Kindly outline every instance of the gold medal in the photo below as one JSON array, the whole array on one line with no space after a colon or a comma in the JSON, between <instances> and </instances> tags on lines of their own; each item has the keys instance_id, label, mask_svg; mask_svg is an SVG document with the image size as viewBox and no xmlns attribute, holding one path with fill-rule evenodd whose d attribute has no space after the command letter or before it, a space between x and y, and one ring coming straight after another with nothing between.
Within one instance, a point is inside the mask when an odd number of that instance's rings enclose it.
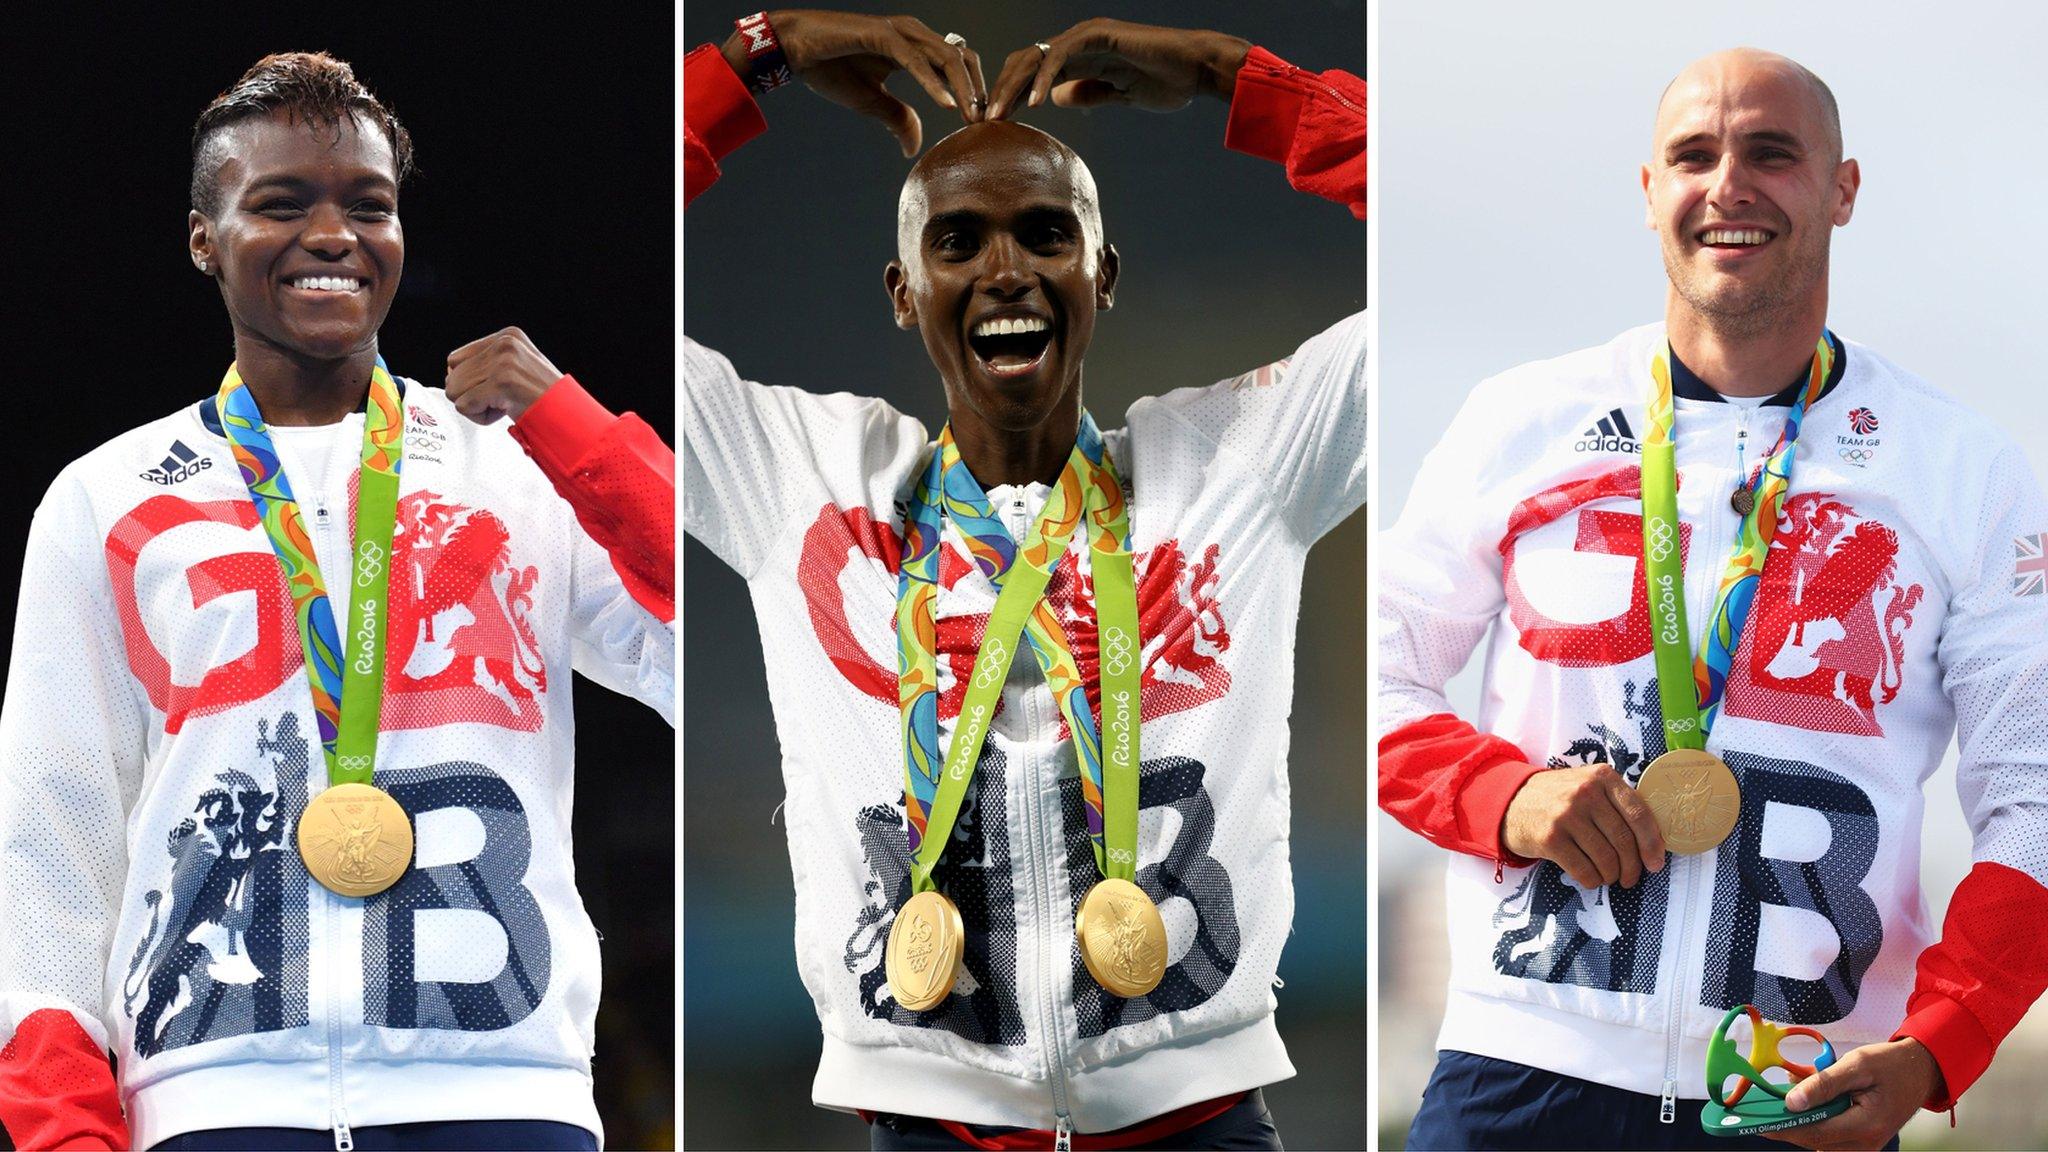
<instances>
[{"instance_id":1,"label":"gold medal","mask_svg":"<svg viewBox=\"0 0 2048 1152\"><path fill-rule=\"evenodd\" d=\"M1741 807L1739 786L1732 771L1722 760L1702 750L1676 749L1657 758L1642 775L1636 789L1654 813L1668 849L1681 856L1704 852L1718 846L1734 829Z\"/></svg>"},{"instance_id":2,"label":"gold medal","mask_svg":"<svg viewBox=\"0 0 2048 1152\"><path fill-rule=\"evenodd\" d=\"M914 894L899 911L891 929L885 953L885 970L893 998L910 1011L923 1012L936 1008L948 997L957 978L962 960L964 929L959 909L946 897L934 889Z\"/></svg>"},{"instance_id":3,"label":"gold medal","mask_svg":"<svg viewBox=\"0 0 2048 1152\"><path fill-rule=\"evenodd\" d=\"M1162 918L1152 899L1132 881L1112 878L1099 881L1087 894L1076 916L1076 932L1085 966L1097 983L1115 996L1130 998L1147 994L1159 985L1167 965L1167 938Z\"/></svg>"},{"instance_id":4,"label":"gold medal","mask_svg":"<svg viewBox=\"0 0 2048 1152\"><path fill-rule=\"evenodd\" d=\"M297 836L300 854L310 875L323 886L340 895L361 898L389 889L406 871L413 856L413 835L408 816L394 798L369 784L347 783L328 788L307 805L299 819Z\"/></svg>"}]
</instances>

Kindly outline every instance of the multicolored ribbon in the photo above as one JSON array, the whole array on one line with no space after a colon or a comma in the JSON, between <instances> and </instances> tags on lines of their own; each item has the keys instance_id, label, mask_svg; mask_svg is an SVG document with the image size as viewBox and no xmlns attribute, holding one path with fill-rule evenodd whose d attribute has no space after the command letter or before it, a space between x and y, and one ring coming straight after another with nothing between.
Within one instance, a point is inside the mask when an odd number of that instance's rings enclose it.
<instances>
[{"instance_id":1,"label":"multicolored ribbon","mask_svg":"<svg viewBox=\"0 0 2048 1152\"><path fill-rule=\"evenodd\" d=\"M1749 512L1742 517L1714 602L1711 624L1703 648L1692 657L1684 603L1684 581L1676 500L1675 415L1668 344L1660 344L1652 361L1647 433L1642 448L1642 485L1645 570L1657 672L1660 685L1694 684L1691 701L1680 691L1659 691L1668 746L1701 750L1717 716L1736 648L1752 604L1790 484L1796 445L1806 410L1826 386L1835 360L1831 338L1824 330L1810 365L1807 379L1758 475Z\"/></svg>"},{"instance_id":2,"label":"multicolored ribbon","mask_svg":"<svg viewBox=\"0 0 2048 1152\"><path fill-rule=\"evenodd\" d=\"M914 491L906 521L897 610L899 685L905 768L906 831L914 891L926 891L962 803L1020 633L1037 661L1075 740L1090 835L1104 876L1134 878L1141 652L1127 511L1120 483L1093 419L1084 412L1074 450L1021 549L1013 540L978 483L962 462L948 425ZM938 736L937 634L935 613L944 522L950 519L960 528L973 563L1000 593L985 630L952 742L942 762ZM1099 630L1098 676L1108 737L1107 752L1064 628L1044 599L1044 590L1077 528L1087 524Z\"/></svg>"},{"instance_id":3,"label":"multicolored ribbon","mask_svg":"<svg viewBox=\"0 0 2048 1152\"><path fill-rule=\"evenodd\" d=\"M404 416L398 389L380 357L374 366L368 394L357 499L349 610L350 635L344 649L309 532L256 400L231 364L215 399L222 427L261 523L279 561L294 607L330 784L371 783L381 705L389 575L403 447Z\"/></svg>"}]
</instances>

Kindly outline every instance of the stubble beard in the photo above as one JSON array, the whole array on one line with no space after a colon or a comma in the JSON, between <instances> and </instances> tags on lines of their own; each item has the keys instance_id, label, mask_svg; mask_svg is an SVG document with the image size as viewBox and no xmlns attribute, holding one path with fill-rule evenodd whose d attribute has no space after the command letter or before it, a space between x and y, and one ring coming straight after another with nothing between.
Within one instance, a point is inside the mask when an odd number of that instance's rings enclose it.
<instances>
[{"instance_id":1,"label":"stubble beard","mask_svg":"<svg viewBox=\"0 0 2048 1152\"><path fill-rule=\"evenodd\" d=\"M1800 305L1820 291L1825 283L1829 255L1827 230L1824 225L1816 231L1818 240L1795 247L1782 274L1762 284L1712 286L1713 273L1703 273L1682 253L1675 253L1668 244L1664 252L1668 280L1681 299L1709 328L1722 336L1737 339L1753 338L1775 332L1786 325L1801 322Z\"/></svg>"}]
</instances>

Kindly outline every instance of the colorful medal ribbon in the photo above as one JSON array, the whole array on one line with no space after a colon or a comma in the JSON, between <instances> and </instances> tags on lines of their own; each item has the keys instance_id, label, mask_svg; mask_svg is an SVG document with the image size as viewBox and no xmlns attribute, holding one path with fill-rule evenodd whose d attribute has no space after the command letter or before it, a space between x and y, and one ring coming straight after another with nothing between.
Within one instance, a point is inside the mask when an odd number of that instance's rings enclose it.
<instances>
[{"instance_id":1,"label":"colorful medal ribbon","mask_svg":"<svg viewBox=\"0 0 2048 1152\"><path fill-rule=\"evenodd\" d=\"M1751 508L1742 518L1714 602L1712 622L1702 651L1693 659L1685 608L1684 573L1676 500L1675 417L1668 344L1660 344L1652 362L1647 434L1643 441L1641 462L1645 569L1661 707L1669 748L1703 749L1719 708L1737 643L1750 610L1790 484L1795 450L1805 411L1824 388L1832 370L1835 352L1824 330L1811 363L1808 378L1758 476ZM1691 681L1695 690L1690 694L1670 688Z\"/></svg>"},{"instance_id":2,"label":"colorful medal ribbon","mask_svg":"<svg viewBox=\"0 0 2048 1152\"><path fill-rule=\"evenodd\" d=\"M1083 412L1075 448L1021 549L1016 545L960 456L948 425L915 489L906 520L897 609L899 692L904 746L906 825L914 893L933 889L932 874L950 837L1020 636L1029 644L1075 740L1091 841L1103 876L1129 880L1135 876L1141 651L1128 517L1120 483L1092 417ZM958 524L977 568L999 589L950 745L941 761L938 734L937 633L935 611L944 520ZM1066 632L1043 598L1045 589L1075 530L1087 523L1099 633L1098 672L1104 724L1098 729Z\"/></svg>"},{"instance_id":3,"label":"colorful medal ribbon","mask_svg":"<svg viewBox=\"0 0 2048 1152\"><path fill-rule=\"evenodd\" d=\"M223 429L266 534L279 561L292 598L331 785L371 783L380 717L391 557L403 447L403 412L397 387L380 356L371 376L361 456L348 620L352 629L344 650L308 530L256 401L232 364L215 399Z\"/></svg>"}]
</instances>

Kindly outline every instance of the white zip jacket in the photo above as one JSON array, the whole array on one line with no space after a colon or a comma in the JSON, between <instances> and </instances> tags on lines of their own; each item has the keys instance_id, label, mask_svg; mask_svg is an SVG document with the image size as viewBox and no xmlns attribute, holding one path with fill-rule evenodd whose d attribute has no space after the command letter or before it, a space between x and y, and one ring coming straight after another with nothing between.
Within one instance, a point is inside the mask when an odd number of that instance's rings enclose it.
<instances>
[{"instance_id":1,"label":"white zip jacket","mask_svg":"<svg viewBox=\"0 0 2048 1152\"><path fill-rule=\"evenodd\" d=\"M280 569L225 441L193 405L120 436L65 468L35 513L0 735L0 1030L10 1047L78 1025L78 1047L117 1053L120 1101L136 1148L196 1129L253 1126L333 1128L340 1146L351 1126L453 1119L547 1118L599 1131L589 1066L600 973L596 935L575 889L570 837L573 770L572 668L672 715L673 628L628 595L609 555L580 528L575 512L503 428L481 428L459 414L439 389L404 383L407 420L376 783L404 804L416 828L415 864L393 889L367 900L340 898L309 879L296 850L296 816L327 784L299 635ZM295 482L317 555L330 575L348 549L363 416L356 414L331 439L325 486Z\"/></svg>"},{"instance_id":2,"label":"white zip jacket","mask_svg":"<svg viewBox=\"0 0 2048 1152\"><path fill-rule=\"evenodd\" d=\"M1530 768L1609 764L1632 784L1664 748L1643 575L1639 460L1650 359L1666 336L1661 324L1629 331L1607 346L1521 367L1480 384L1422 468L1401 520L1384 542L1377 629L1381 804L1447 848L1452 984L1438 1047L1485 1055L1655 1096L1703 1099L1706 1040L1727 1007L1753 1002L1767 1018L1819 1027L1840 1051L1906 1034L1923 1040L1944 1068L1952 1101L2040 990L2048 842L2048 603L2041 552L2048 507L2021 451L1999 429L1858 344L1848 343L1838 379L1806 412L1789 493L1707 748L1728 762L1743 789L1738 827L1717 850L1671 861L1632 889L1580 890L1555 863L1519 861L1499 847L1499 821ZM1697 652L1739 522L1730 495L1773 446L1789 412L1790 389L1760 407L1727 401L1684 379L1675 390L1685 606ZM1975 870L1958 890L1939 946L1919 886L1922 788L1955 733L1961 747L1957 789L1974 835ZM1442 687L1488 635L1481 709L1469 726L1451 716Z\"/></svg>"},{"instance_id":3,"label":"white zip jacket","mask_svg":"<svg viewBox=\"0 0 2048 1152\"><path fill-rule=\"evenodd\" d=\"M932 446L927 429L878 400L750 384L722 357L686 339L684 527L748 580L760 629L783 764L789 846L796 888L797 960L825 1034L813 1099L827 1107L895 1112L979 1124L1100 1132L1293 1075L1273 1021L1275 968L1292 919L1286 766L1294 639L1304 559L1310 544L1364 501L1366 321L1344 319L1284 361L1209 387L1183 389L1133 404L1126 427L1104 434L1130 500L1144 654L1138 882L1162 908L1171 963L1159 988L1141 999L1112 998L1088 977L1074 941L1074 913L1097 874L1085 826L1075 751L1033 661L1015 661L937 883L959 906L966 928L964 973L949 1000L929 1014L906 1011L890 999L882 958L895 910L909 894L894 623L903 507ZM994 593L949 528L938 599L941 742L948 743ZM1094 692L1096 632L1084 549L1069 549L1047 590ZM1001 510L1015 532L1037 513L1030 500Z\"/></svg>"}]
</instances>

